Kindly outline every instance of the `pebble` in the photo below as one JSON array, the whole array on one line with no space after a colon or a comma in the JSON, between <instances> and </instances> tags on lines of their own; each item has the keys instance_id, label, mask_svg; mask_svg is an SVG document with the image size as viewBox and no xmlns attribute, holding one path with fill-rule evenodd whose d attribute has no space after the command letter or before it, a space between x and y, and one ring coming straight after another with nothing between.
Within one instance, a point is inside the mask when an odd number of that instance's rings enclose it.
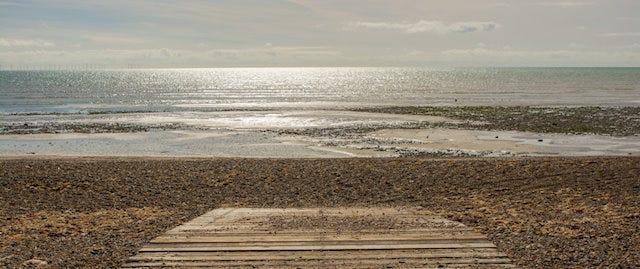
<instances>
[{"instance_id":1,"label":"pebble","mask_svg":"<svg viewBox=\"0 0 640 269\"><path fill-rule=\"evenodd\" d=\"M26 267L33 266L38 267L42 266L46 266L48 264L46 261L35 259L29 259L31 260L24 261L22 264L22 266Z\"/></svg>"},{"instance_id":2,"label":"pebble","mask_svg":"<svg viewBox=\"0 0 640 269\"><path fill-rule=\"evenodd\" d=\"M111 216L120 216L119 210L110 210L113 203L110 196L101 194L101 190L111 190L123 207L169 208L173 215L153 220L144 214L138 218L144 222L146 234L157 233L203 213L205 209L218 207L222 204L269 207L379 205L420 206L479 229L504 246L514 263L524 267L536 268L577 266L592 267L591 261L597 260L600 267L634 267L639 259L633 250L638 248L637 230L634 225L640 218L634 198L640 187L636 188L637 177L628 177L639 165L639 158L630 157L608 157L588 158L536 157L523 159L366 159L286 160L274 159L131 160L114 158L98 161L91 159L1 161L0 170L8 180L0 182L0 188L19 195L4 195L6 213L1 222L18 230L22 228L19 220L35 219L28 227L38 228L40 215L53 220L61 213L65 220L81 225L68 239L78 243L61 250L55 239L44 235L26 242L37 244L41 250L55 249L55 258L27 252L17 244L8 247L18 250L15 257L0 257L0 267L8 263L13 268L27 267L23 262L34 257L47 260L46 266L59 266L63 262L84 265L88 268L116 267L121 258L113 258L114 254L127 255L136 249L129 244L142 242L145 238L139 236L139 227L128 222L114 226L96 227L88 221L77 222L70 216L84 212L105 212ZM28 188L26 184L35 184L41 181L51 184L71 183L73 193L92 195L71 195L66 199L59 200ZM211 178L218 178L236 170L234 183L242 188L228 190L211 187ZM607 181L606 190L616 202L611 201L610 209L603 210L600 192L589 191L603 185ZM576 209L589 216L589 224L576 223ZM408 267L399 260L391 265L395 268ZM22 214L39 211L52 212L29 216ZM342 189L344 183L353 183L354 188ZM567 201L559 208L554 208L556 201ZM548 175L563 173L563 180ZM337 178L334 173L340 174L340 182L325 179ZM278 180L265 181L271 175ZM337 189L322 196L323 191ZM616 203L630 206L614 207ZM389 188L385 180L394 186Z\"/></svg>"}]
</instances>

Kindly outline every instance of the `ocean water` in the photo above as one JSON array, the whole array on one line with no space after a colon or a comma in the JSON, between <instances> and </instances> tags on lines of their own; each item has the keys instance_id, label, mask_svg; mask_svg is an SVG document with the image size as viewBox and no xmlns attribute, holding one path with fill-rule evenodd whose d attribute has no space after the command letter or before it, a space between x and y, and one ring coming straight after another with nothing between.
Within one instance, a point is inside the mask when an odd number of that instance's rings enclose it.
<instances>
[{"instance_id":1,"label":"ocean water","mask_svg":"<svg viewBox=\"0 0 640 269\"><path fill-rule=\"evenodd\" d=\"M324 109L381 106L488 105L578 106L587 105L624 106L640 106L640 68L465 68L443 69L409 68L215 68L211 69L161 69L127 70L59 71L0 71L0 114L73 114L114 113L136 111L163 112L268 109Z\"/></svg>"}]
</instances>

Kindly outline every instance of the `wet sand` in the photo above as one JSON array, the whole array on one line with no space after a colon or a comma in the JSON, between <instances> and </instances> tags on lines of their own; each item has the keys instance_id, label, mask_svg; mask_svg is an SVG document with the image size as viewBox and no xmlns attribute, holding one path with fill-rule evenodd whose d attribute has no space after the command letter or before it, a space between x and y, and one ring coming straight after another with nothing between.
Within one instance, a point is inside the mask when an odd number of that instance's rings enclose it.
<instances>
[{"instance_id":1,"label":"wet sand","mask_svg":"<svg viewBox=\"0 0 640 269\"><path fill-rule=\"evenodd\" d=\"M564 108L551 109L546 121L534 123L519 131L517 119L476 117L459 119L433 115L413 115L409 113L435 113L414 108L398 114L329 110L241 111L182 113L126 113L118 114L9 116L0 121L0 155L121 156L179 156L281 158L310 158L440 156L521 156L554 155L565 156L640 155L639 121L631 108L614 109L593 120L589 115L595 108L581 110L574 124L568 124L566 131L574 130L576 125L592 124L597 127L620 117L616 125L625 125L627 136L613 136L609 133L599 134L541 133L527 131L529 127L542 131L549 130L544 126L535 126L556 120L565 120L561 116L568 113ZM503 108L508 113L534 113L523 108ZM469 108L456 108L464 113ZM489 124L480 120L490 120Z\"/></svg>"},{"instance_id":2,"label":"wet sand","mask_svg":"<svg viewBox=\"0 0 640 269\"><path fill-rule=\"evenodd\" d=\"M479 156L526 156L547 155L570 156L600 156L629 155L640 155L640 137L636 136L620 137L615 137L600 135L545 134L528 132L472 130L435 128L428 129L388 129L376 131L368 134L367 136L388 141L406 141L406 143L396 143L397 147L414 148L417 152L440 151L456 149L469 155L473 154Z\"/></svg>"},{"instance_id":3,"label":"wet sand","mask_svg":"<svg viewBox=\"0 0 640 269\"><path fill-rule=\"evenodd\" d=\"M261 207L410 206L420 206L453 220L459 221L484 233L519 266L531 268L550 267L640 267L640 239L637 235L640 225L640 157L560 157L435 159L431 158L289 159L109 158L0 157L0 262L0 266L14 267L45 262L52 267L116 267L147 241L167 230L212 209L224 206Z\"/></svg>"},{"instance_id":4,"label":"wet sand","mask_svg":"<svg viewBox=\"0 0 640 269\"><path fill-rule=\"evenodd\" d=\"M198 157L299 158L390 157L425 156L490 156L494 157L554 155L563 156L640 156L640 136L618 137L598 135L545 134L511 131L488 131L438 128L420 129L397 129L390 125L388 129L373 130L354 128L345 128L293 130L180 130L123 133L79 133L55 134L0 135L0 155L18 155L103 156Z\"/></svg>"}]
</instances>

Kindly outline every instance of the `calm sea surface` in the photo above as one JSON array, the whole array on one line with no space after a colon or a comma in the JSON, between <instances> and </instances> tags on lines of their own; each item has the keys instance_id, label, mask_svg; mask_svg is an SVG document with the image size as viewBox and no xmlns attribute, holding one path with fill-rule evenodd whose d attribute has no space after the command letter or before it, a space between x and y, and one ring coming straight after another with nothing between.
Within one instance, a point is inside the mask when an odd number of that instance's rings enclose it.
<instances>
[{"instance_id":1,"label":"calm sea surface","mask_svg":"<svg viewBox=\"0 0 640 269\"><path fill-rule=\"evenodd\" d=\"M61 71L0 71L0 114L120 112L133 111L209 111L235 109L309 108L322 109L378 106L475 105L593 105L640 106L640 68L464 68L443 70L412 68L233 68L217 69L159 69L137 70Z\"/></svg>"}]
</instances>

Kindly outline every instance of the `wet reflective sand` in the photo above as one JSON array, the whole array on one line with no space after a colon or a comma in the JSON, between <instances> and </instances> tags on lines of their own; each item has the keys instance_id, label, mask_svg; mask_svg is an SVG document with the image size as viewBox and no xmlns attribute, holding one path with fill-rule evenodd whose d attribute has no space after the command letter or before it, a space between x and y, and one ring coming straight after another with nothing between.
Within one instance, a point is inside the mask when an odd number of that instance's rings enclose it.
<instances>
[{"instance_id":1,"label":"wet reflective sand","mask_svg":"<svg viewBox=\"0 0 640 269\"><path fill-rule=\"evenodd\" d=\"M327 110L282 110L275 111L182 112L164 113L128 113L118 114L35 116L9 116L4 119L5 124L26 124L25 128L32 131L28 134L0 135L0 151L4 156L17 155L112 156L192 156L282 158L385 157L396 156L512 156L557 155L561 156L640 155L640 136L618 137L595 135L542 134L511 131L488 131L436 128L430 125L460 122L442 117ZM144 132L124 129L109 133L108 126L114 123L125 123L129 126L173 126L169 128L152 128ZM66 131L65 124L85 125L98 124L107 124L107 130L94 131L89 127L82 133ZM51 133L37 131L44 128L60 128Z\"/></svg>"}]
</instances>

